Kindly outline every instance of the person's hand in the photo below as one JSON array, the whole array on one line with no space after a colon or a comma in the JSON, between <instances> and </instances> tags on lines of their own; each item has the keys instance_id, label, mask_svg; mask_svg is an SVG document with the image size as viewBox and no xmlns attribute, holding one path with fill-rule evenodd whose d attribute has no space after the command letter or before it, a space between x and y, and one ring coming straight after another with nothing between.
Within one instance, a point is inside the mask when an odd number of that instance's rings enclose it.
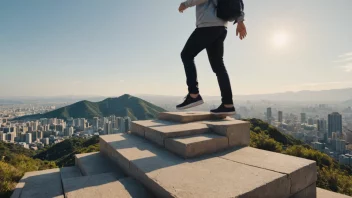
<instances>
[{"instance_id":1,"label":"person's hand","mask_svg":"<svg viewBox=\"0 0 352 198\"><path fill-rule=\"evenodd\" d=\"M179 10L180 13L184 13L182 12L187 9L186 5L183 3L181 3L178 10Z\"/></svg>"},{"instance_id":2,"label":"person's hand","mask_svg":"<svg viewBox=\"0 0 352 198\"><path fill-rule=\"evenodd\" d=\"M243 21L239 22L238 21L236 32L236 36L240 36L239 37L241 40L244 39L247 35L246 27Z\"/></svg>"}]
</instances>

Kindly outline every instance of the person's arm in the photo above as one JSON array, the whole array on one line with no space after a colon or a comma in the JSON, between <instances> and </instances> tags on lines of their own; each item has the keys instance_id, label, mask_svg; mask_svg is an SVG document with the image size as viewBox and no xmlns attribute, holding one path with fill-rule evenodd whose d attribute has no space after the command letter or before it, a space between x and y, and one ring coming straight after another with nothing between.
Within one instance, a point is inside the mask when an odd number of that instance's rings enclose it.
<instances>
[{"instance_id":1,"label":"person's arm","mask_svg":"<svg viewBox=\"0 0 352 198\"><path fill-rule=\"evenodd\" d=\"M184 3L187 8L202 4L208 1L209 0L186 0Z\"/></svg>"},{"instance_id":2,"label":"person's arm","mask_svg":"<svg viewBox=\"0 0 352 198\"><path fill-rule=\"evenodd\" d=\"M209 0L186 0L186 1L180 4L179 8L179 12L181 12L181 13L188 8L191 7L202 4L208 1Z\"/></svg>"},{"instance_id":3,"label":"person's arm","mask_svg":"<svg viewBox=\"0 0 352 198\"><path fill-rule=\"evenodd\" d=\"M245 38L247 36L247 32L246 27L244 23L244 12L242 12L241 16L240 16L235 20L234 24L237 23L236 34L237 37L238 35L241 40Z\"/></svg>"},{"instance_id":4,"label":"person's arm","mask_svg":"<svg viewBox=\"0 0 352 198\"><path fill-rule=\"evenodd\" d=\"M234 24L238 23L239 22L243 22L244 21L245 13L242 11L240 16L235 20Z\"/></svg>"}]
</instances>

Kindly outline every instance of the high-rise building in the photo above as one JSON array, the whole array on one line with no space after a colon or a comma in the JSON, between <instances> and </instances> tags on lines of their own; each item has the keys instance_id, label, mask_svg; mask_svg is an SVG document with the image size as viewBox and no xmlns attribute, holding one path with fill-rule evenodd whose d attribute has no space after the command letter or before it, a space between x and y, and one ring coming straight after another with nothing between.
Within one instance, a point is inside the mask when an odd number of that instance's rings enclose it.
<instances>
[{"instance_id":1,"label":"high-rise building","mask_svg":"<svg viewBox=\"0 0 352 198\"><path fill-rule=\"evenodd\" d=\"M80 122L80 128L81 130L85 130L86 126L86 122L87 122L85 118L82 118Z\"/></svg>"},{"instance_id":2,"label":"high-rise building","mask_svg":"<svg viewBox=\"0 0 352 198\"><path fill-rule=\"evenodd\" d=\"M42 131L38 131L37 134L37 139L42 139L43 137L43 132Z\"/></svg>"},{"instance_id":3,"label":"high-rise building","mask_svg":"<svg viewBox=\"0 0 352 198\"><path fill-rule=\"evenodd\" d=\"M313 125L314 123L314 122L313 118L308 118L308 125Z\"/></svg>"},{"instance_id":4,"label":"high-rise building","mask_svg":"<svg viewBox=\"0 0 352 198\"><path fill-rule=\"evenodd\" d=\"M46 118L41 118L40 121L41 125L45 125L49 124L48 119Z\"/></svg>"},{"instance_id":5,"label":"high-rise building","mask_svg":"<svg viewBox=\"0 0 352 198\"><path fill-rule=\"evenodd\" d=\"M106 124L105 122L104 129L105 134L112 134L113 130L112 132L112 125L111 121L108 121Z\"/></svg>"},{"instance_id":6,"label":"high-rise building","mask_svg":"<svg viewBox=\"0 0 352 198\"><path fill-rule=\"evenodd\" d=\"M278 111L278 122L283 122L283 112L282 111Z\"/></svg>"},{"instance_id":7,"label":"high-rise building","mask_svg":"<svg viewBox=\"0 0 352 198\"><path fill-rule=\"evenodd\" d=\"M126 132L125 126L126 127L124 118L119 117L118 120L119 132L124 133L122 132Z\"/></svg>"},{"instance_id":8,"label":"high-rise building","mask_svg":"<svg viewBox=\"0 0 352 198\"><path fill-rule=\"evenodd\" d=\"M27 144L31 144L32 142L32 134L30 133L26 133L26 142Z\"/></svg>"},{"instance_id":9,"label":"high-rise building","mask_svg":"<svg viewBox=\"0 0 352 198\"><path fill-rule=\"evenodd\" d=\"M2 131L0 131L0 141L5 141L6 139L6 134Z\"/></svg>"},{"instance_id":10,"label":"high-rise building","mask_svg":"<svg viewBox=\"0 0 352 198\"><path fill-rule=\"evenodd\" d=\"M306 114L307 113L301 113L301 121L302 125L303 123L307 123Z\"/></svg>"},{"instance_id":11,"label":"high-rise building","mask_svg":"<svg viewBox=\"0 0 352 198\"><path fill-rule=\"evenodd\" d=\"M74 128L72 126L68 128L68 136L73 136L74 130Z\"/></svg>"},{"instance_id":12,"label":"high-rise building","mask_svg":"<svg viewBox=\"0 0 352 198\"><path fill-rule=\"evenodd\" d=\"M270 123L272 119L272 110L270 106L268 109L267 107L267 114L266 112L267 120L269 123Z\"/></svg>"},{"instance_id":13,"label":"high-rise building","mask_svg":"<svg viewBox=\"0 0 352 198\"><path fill-rule=\"evenodd\" d=\"M327 123L325 119L319 119L321 120L317 120L318 131L324 133L328 132L327 131Z\"/></svg>"},{"instance_id":14,"label":"high-rise building","mask_svg":"<svg viewBox=\"0 0 352 198\"><path fill-rule=\"evenodd\" d=\"M12 132L10 132L6 134L6 139L10 142L14 142L16 135L16 133Z\"/></svg>"},{"instance_id":15,"label":"high-rise building","mask_svg":"<svg viewBox=\"0 0 352 198\"><path fill-rule=\"evenodd\" d=\"M130 117L125 117L125 131L123 132L127 132L130 131L131 127L131 121Z\"/></svg>"},{"instance_id":16,"label":"high-rise building","mask_svg":"<svg viewBox=\"0 0 352 198\"><path fill-rule=\"evenodd\" d=\"M345 140L337 139L336 142L336 149L335 149L336 151L341 153L345 152L346 148L346 142Z\"/></svg>"},{"instance_id":17,"label":"high-rise building","mask_svg":"<svg viewBox=\"0 0 352 198\"><path fill-rule=\"evenodd\" d=\"M36 141L37 137L37 131L32 131L34 132L30 132L32 136L32 141Z\"/></svg>"},{"instance_id":18,"label":"high-rise building","mask_svg":"<svg viewBox=\"0 0 352 198\"><path fill-rule=\"evenodd\" d=\"M41 142L45 145L49 145L49 138L45 138L41 139Z\"/></svg>"},{"instance_id":19,"label":"high-rise building","mask_svg":"<svg viewBox=\"0 0 352 198\"><path fill-rule=\"evenodd\" d=\"M341 135L342 131L342 118L341 114L337 113L338 112L333 112L333 113L328 115L328 131L329 137L332 137L332 133L335 132L340 133Z\"/></svg>"},{"instance_id":20,"label":"high-rise building","mask_svg":"<svg viewBox=\"0 0 352 198\"><path fill-rule=\"evenodd\" d=\"M22 131L23 132L25 133L28 132L28 127L27 126L23 126Z\"/></svg>"},{"instance_id":21,"label":"high-rise building","mask_svg":"<svg viewBox=\"0 0 352 198\"><path fill-rule=\"evenodd\" d=\"M93 124L92 124L94 129L97 130L99 127L99 118L98 117L94 117L93 120Z\"/></svg>"}]
</instances>

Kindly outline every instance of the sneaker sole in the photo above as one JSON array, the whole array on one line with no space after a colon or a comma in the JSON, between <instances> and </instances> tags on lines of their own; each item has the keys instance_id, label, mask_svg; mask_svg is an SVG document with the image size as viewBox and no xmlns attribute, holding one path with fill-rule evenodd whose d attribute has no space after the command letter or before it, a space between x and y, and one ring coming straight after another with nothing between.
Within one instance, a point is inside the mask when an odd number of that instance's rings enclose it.
<instances>
[{"instance_id":1,"label":"sneaker sole","mask_svg":"<svg viewBox=\"0 0 352 198\"><path fill-rule=\"evenodd\" d=\"M211 112L211 114L218 115L226 115L231 116L229 115L234 115L237 113L234 111L232 112L225 112L217 113Z\"/></svg>"},{"instance_id":2,"label":"sneaker sole","mask_svg":"<svg viewBox=\"0 0 352 198\"><path fill-rule=\"evenodd\" d=\"M191 108L204 104L204 102L205 101L202 100L198 101L194 103L192 103L183 107L175 108L178 110L183 110Z\"/></svg>"}]
</instances>

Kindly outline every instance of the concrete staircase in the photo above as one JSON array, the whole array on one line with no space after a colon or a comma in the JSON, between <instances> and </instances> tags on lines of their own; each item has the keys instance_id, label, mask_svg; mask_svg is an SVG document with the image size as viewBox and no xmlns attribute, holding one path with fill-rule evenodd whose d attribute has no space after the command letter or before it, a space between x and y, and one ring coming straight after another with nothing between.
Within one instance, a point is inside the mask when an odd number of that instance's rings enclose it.
<instances>
[{"instance_id":1,"label":"concrete staircase","mask_svg":"<svg viewBox=\"0 0 352 198\"><path fill-rule=\"evenodd\" d=\"M249 143L250 123L229 118L223 119L204 112L168 113L161 113L158 120L136 121L132 123L130 133L100 136L100 153L76 154L76 166L50 170L27 173L22 179L12 197L95 197L163 197L205 197L272 198L303 198L348 197L316 188L317 172L315 162L308 160L248 147Z\"/></svg>"},{"instance_id":2,"label":"concrete staircase","mask_svg":"<svg viewBox=\"0 0 352 198\"><path fill-rule=\"evenodd\" d=\"M41 171L29 172L25 174L16 187L16 189L10 198L49 198L53 197L58 198L74 198L105 197L134 198L151 198L155 197L138 181L124 174L117 166L113 164L111 160L98 153L90 153L86 154L81 154L77 155L75 160L76 166L71 167L67 167Z\"/></svg>"}]
</instances>

